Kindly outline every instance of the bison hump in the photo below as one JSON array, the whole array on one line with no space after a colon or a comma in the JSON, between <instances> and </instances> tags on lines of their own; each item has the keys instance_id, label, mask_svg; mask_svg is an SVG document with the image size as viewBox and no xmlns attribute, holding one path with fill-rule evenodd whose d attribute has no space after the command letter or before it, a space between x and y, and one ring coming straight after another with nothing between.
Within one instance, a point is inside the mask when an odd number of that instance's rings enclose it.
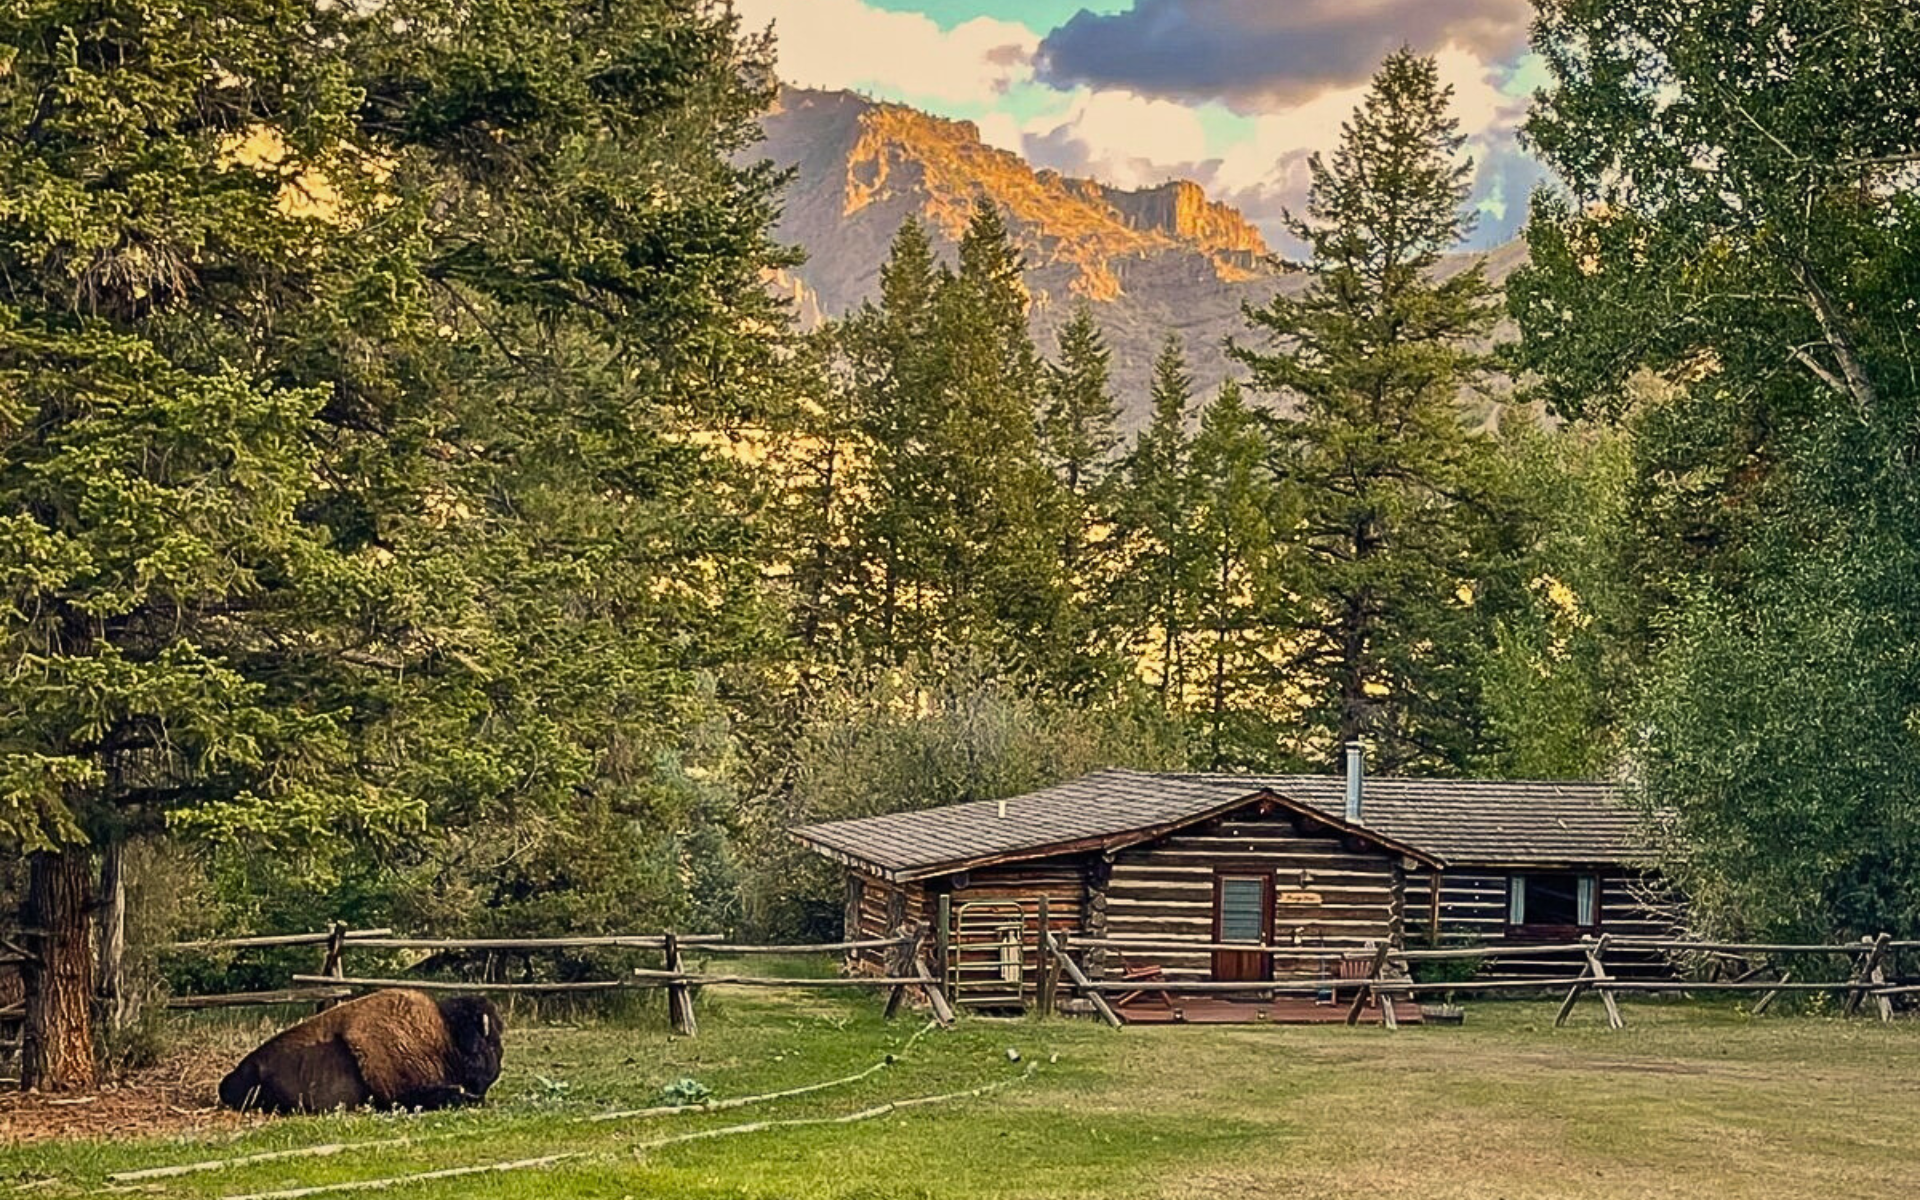
<instances>
[{"instance_id":1,"label":"bison hump","mask_svg":"<svg viewBox=\"0 0 1920 1200\"><path fill-rule=\"evenodd\" d=\"M408 1094L442 1086L449 1081L448 1070L453 1057L447 1029L435 1001L423 991L393 990L375 993L351 1003L358 1010L344 1028L344 1039L361 1077L376 1103L389 1106Z\"/></svg>"}]
</instances>

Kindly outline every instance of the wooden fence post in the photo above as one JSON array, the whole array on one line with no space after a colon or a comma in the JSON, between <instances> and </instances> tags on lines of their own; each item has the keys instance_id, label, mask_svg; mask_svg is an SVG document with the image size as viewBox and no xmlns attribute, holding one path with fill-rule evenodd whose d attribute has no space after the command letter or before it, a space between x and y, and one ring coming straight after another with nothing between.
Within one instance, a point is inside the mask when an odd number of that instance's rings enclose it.
<instances>
[{"instance_id":1,"label":"wooden fence post","mask_svg":"<svg viewBox=\"0 0 1920 1200\"><path fill-rule=\"evenodd\" d=\"M690 986L683 980L669 982L667 986L670 1020L675 1031L687 1037L697 1036L698 1028L693 1006ZM665 969L677 975L684 973L684 963L677 934L666 932L663 936Z\"/></svg>"},{"instance_id":2,"label":"wooden fence post","mask_svg":"<svg viewBox=\"0 0 1920 1200\"><path fill-rule=\"evenodd\" d=\"M938 897L937 912L937 927L935 931L935 969L944 989L950 989L956 996L958 989L952 984L951 953L952 914L951 914L951 894L943 893Z\"/></svg>"},{"instance_id":3,"label":"wooden fence post","mask_svg":"<svg viewBox=\"0 0 1920 1200\"><path fill-rule=\"evenodd\" d=\"M944 1027L950 1027L954 1020L954 1011L944 991L944 973L941 979L936 979L930 971L922 953L925 943L925 924L920 926L921 932L912 949L911 972L921 980L923 989L926 993L936 1021Z\"/></svg>"},{"instance_id":4,"label":"wooden fence post","mask_svg":"<svg viewBox=\"0 0 1920 1200\"><path fill-rule=\"evenodd\" d=\"M1756 1017L1764 1015L1780 994L1780 989L1775 989L1767 992L1759 1001L1752 1010L1752 1015ZM1790 969L1779 973L1776 982L1783 985L1791 982L1793 978L1793 973Z\"/></svg>"},{"instance_id":5,"label":"wooden fence post","mask_svg":"<svg viewBox=\"0 0 1920 1200\"><path fill-rule=\"evenodd\" d=\"M1602 957L1611 935L1602 934L1597 941L1589 935L1583 935L1581 941L1586 961L1576 982L1572 984L1556 1016L1555 1027L1563 1027L1570 1016L1581 993L1591 987L1599 994L1605 1007L1610 1028L1617 1030L1625 1027L1613 989L1607 986L1611 979L1605 968Z\"/></svg>"},{"instance_id":6,"label":"wooden fence post","mask_svg":"<svg viewBox=\"0 0 1920 1200\"><path fill-rule=\"evenodd\" d=\"M924 926L916 922L910 925L896 926L896 934L905 941L905 955L899 943L889 949L886 961L889 974L895 978L907 978L913 976L913 964L920 960L920 950L924 937ZM891 989L883 1015L886 1020L893 1020L906 998L906 984L897 984Z\"/></svg>"},{"instance_id":7,"label":"wooden fence post","mask_svg":"<svg viewBox=\"0 0 1920 1200\"><path fill-rule=\"evenodd\" d=\"M338 979L345 977L343 957L347 924L337 920L331 923L320 974ZM324 1012L340 1002L335 999L323 999L316 1004L316 1012Z\"/></svg>"},{"instance_id":8,"label":"wooden fence post","mask_svg":"<svg viewBox=\"0 0 1920 1200\"><path fill-rule=\"evenodd\" d=\"M1877 941L1872 964L1868 972L1868 982L1876 987L1884 987L1887 983L1884 967L1885 954L1889 947L1890 935L1882 933ZM1884 1023L1890 1023L1893 1019L1894 1013L1891 997L1877 991L1874 996L1880 1020Z\"/></svg>"},{"instance_id":9,"label":"wooden fence post","mask_svg":"<svg viewBox=\"0 0 1920 1200\"><path fill-rule=\"evenodd\" d=\"M1123 1023L1106 1000L1103 994L1094 988L1091 982L1069 955L1056 941L1050 931L1044 931L1042 938L1042 947L1048 953L1054 956L1059 966L1089 999L1096 1011L1107 1024L1114 1028L1121 1028Z\"/></svg>"},{"instance_id":10,"label":"wooden fence post","mask_svg":"<svg viewBox=\"0 0 1920 1200\"><path fill-rule=\"evenodd\" d=\"M1365 981L1357 993L1347 1013L1345 1023L1350 1026L1356 1025L1367 1000L1376 995L1374 984L1379 981L1391 951L1391 943L1383 940L1377 947L1371 967ZM1397 1029L1397 1020L1383 1007L1383 1024Z\"/></svg>"},{"instance_id":11,"label":"wooden fence post","mask_svg":"<svg viewBox=\"0 0 1920 1200\"><path fill-rule=\"evenodd\" d=\"M1579 978L1573 983L1556 1014L1554 1024L1556 1028L1564 1027L1574 1008L1580 994L1587 985L1586 981L1591 975L1591 961L1581 968ZM1583 936L1582 941L1588 941L1587 937Z\"/></svg>"},{"instance_id":12,"label":"wooden fence post","mask_svg":"<svg viewBox=\"0 0 1920 1200\"><path fill-rule=\"evenodd\" d=\"M1843 1009L1843 1015L1851 1016L1855 1014L1874 982L1874 975L1881 972L1880 962L1891 939L1889 934L1883 933L1876 938L1862 938L1864 956L1852 975L1855 986L1850 990ZM1885 999L1881 997L1881 1004L1891 1006ZM1886 1016L1890 1020L1890 1010Z\"/></svg>"},{"instance_id":13,"label":"wooden fence post","mask_svg":"<svg viewBox=\"0 0 1920 1200\"><path fill-rule=\"evenodd\" d=\"M1051 921L1049 898L1043 895L1038 898L1038 935L1036 939L1036 965L1038 969L1038 979L1036 985L1036 1004L1042 1016L1053 1016L1055 997L1054 984L1053 957L1045 952L1044 943L1051 938Z\"/></svg>"},{"instance_id":14,"label":"wooden fence post","mask_svg":"<svg viewBox=\"0 0 1920 1200\"><path fill-rule=\"evenodd\" d=\"M1587 951L1587 957L1595 979L1602 982L1595 985L1608 1016L1610 1028L1617 1030L1624 1028L1624 1021L1619 1009L1614 990L1604 983L1612 978L1606 970L1602 957L1611 935L1603 933L1593 948Z\"/></svg>"}]
</instances>

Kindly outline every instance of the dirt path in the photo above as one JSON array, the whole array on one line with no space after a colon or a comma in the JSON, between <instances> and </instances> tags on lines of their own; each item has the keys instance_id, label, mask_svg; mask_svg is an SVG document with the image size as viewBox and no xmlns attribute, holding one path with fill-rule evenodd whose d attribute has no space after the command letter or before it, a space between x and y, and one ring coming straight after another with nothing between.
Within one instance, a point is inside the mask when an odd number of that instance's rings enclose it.
<instances>
[{"instance_id":1,"label":"dirt path","mask_svg":"<svg viewBox=\"0 0 1920 1200\"><path fill-rule=\"evenodd\" d=\"M217 1108L216 1086L227 1064L203 1053L178 1053L156 1067L139 1071L94 1091L72 1095L47 1095L0 1089L0 1147L74 1138L146 1137L212 1129L240 1130L262 1122L267 1118L233 1113Z\"/></svg>"}]
</instances>

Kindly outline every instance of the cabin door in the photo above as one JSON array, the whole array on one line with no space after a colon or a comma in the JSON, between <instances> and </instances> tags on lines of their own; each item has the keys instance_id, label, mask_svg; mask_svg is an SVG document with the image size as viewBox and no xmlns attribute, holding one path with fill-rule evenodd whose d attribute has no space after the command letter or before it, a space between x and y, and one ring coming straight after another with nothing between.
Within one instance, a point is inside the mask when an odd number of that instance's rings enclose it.
<instances>
[{"instance_id":1,"label":"cabin door","mask_svg":"<svg viewBox=\"0 0 1920 1200\"><path fill-rule=\"evenodd\" d=\"M1274 905L1273 877L1270 873L1221 871L1216 873L1214 891L1213 940L1217 943L1242 943L1252 946L1269 945ZM1212 953L1212 976L1218 981L1266 981L1272 977L1272 959L1270 955L1253 951L1217 950Z\"/></svg>"}]
</instances>

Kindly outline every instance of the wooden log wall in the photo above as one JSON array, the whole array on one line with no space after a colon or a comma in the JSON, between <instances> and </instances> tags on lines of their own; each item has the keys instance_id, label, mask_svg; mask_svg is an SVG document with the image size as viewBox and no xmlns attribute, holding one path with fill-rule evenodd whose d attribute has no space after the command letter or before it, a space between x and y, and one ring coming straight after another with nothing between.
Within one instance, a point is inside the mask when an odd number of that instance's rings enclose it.
<instances>
[{"instance_id":1,"label":"wooden log wall","mask_svg":"<svg viewBox=\"0 0 1920 1200\"><path fill-rule=\"evenodd\" d=\"M1047 860L978 869L952 878L950 904L958 922L961 906L973 902L1012 902L1021 905L1024 991L1035 994L1042 964L1038 933L1038 906L1043 895L1048 901L1050 927L1058 932L1077 933L1087 930L1088 873L1093 867L1085 858Z\"/></svg>"},{"instance_id":2,"label":"wooden log wall","mask_svg":"<svg viewBox=\"0 0 1920 1200\"><path fill-rule=\"evenodd\" d=\"M1508 909L1508 886L1506 873L1452 868L1442 874L1439 917L1439 943L1496 944L1504 939ZM1424 945L1431 940L1432 872L1422 869L1408 872L1405 885L1407 911L1419 914L1417 924L1408 930L1413 941Z\"/></svg>"},{"instance_id":3,"label":"wooden log wall","mask_svg":"<svg viewBox=\"0 0 1920 1200\"><path fill-rule=\"evenodd\" d=\"M1442 872L1438 912L1439 944L1524 945L1524 941L1508 937L1509 871L1457 868ZM1668 938L1675 933L1672 917L1661 909L1671 902L1654 879L1644 873L1620 867L1562 868L1542 867L1541 873L1595 874L1599 883L1599 932L1618 938ZM1432 874L1423 868L1407 872L1404 888L1409 945L1432 944ZM1664 970L1664 960L1656 953L1632 954L1617 950L1609 955L1609 965L1628 977ZM1575 958L1561 956L1538 963L1507 959L1501 966L1502 974L1553 973L1580 966Z\"/></svg>"},{"instance_id":4,"label":"wooden log wall","mask_svg":"<svg viewBox=\"0 0 1920 1200\"><path fill-rule=\"evenodd\" d=\"M871 940L891 937L903 924L932 920L932 911L925 886L917 881L899 884L850 869L848 873L847 919L845 932L848 940ZM866 974L885 975L888 969L886 949L863 949L849 952L848 963L852 969Z\"/></svg>"},{"instance_id":5,"label":"wooden log wall","mask_svg":"<svg viewBox=\"0 0 1920 1200\"><path fill-rule=\"evenodd\" d=\"M1166 939L1204 943L1212 942L1216 870L1272 872L1276 899L1273 935L1276 943L1296 942L1304 949L1360 952L1368 941L1401 944L1403 912L1397 880L1402 869L1399 856L1294 814L1248 812L1228 816L1117 855L1104 889L1104 928L1093 936ZM1171 979L1207 979L1212 975L1209 953L1151 952L1137 957L1162 967ZM1322 969L1313 961L1290 962L1277 959L1275 977L1314 978ZM1120 966L1109 951L1094 964L1110 975ZM1316 903L1284 903L1287 893L1316 893Z\"/></svg>"}]
</instances>

